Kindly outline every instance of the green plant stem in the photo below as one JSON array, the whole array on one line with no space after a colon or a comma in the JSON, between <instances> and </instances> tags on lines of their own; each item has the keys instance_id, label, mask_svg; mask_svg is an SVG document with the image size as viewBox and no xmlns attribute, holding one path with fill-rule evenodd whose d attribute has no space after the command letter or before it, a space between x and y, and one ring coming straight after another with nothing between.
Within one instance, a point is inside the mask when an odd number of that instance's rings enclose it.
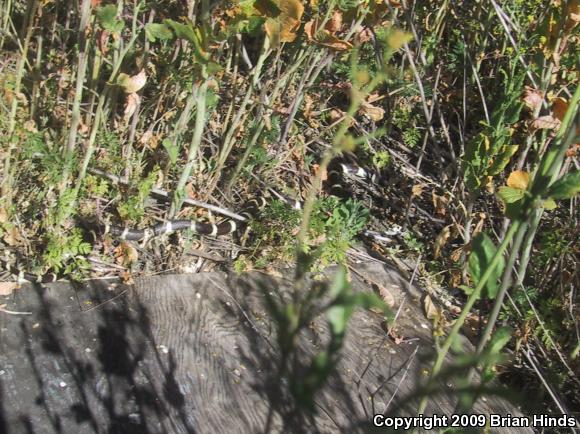
<instances>
[{"instance_id":1,"label":"green plant stem","mask_svg":"<svg viewBox=\"0 0 580 434\"><path fill-rule=\"evenodd\" d=\"M4 43L5 37L8 33L9 27L8 23L9 21L9 17L11 16L12 2L11 0L7 0L5 4L4 2L3 8L2 25L1 32L0 32L2 36L0 40L0 48L4 48Z\"/></svg>"},{"instance_id":2,"label":"green plant stem","mask_svg":"<svg viewBox=\"0 0 580 434\"><path fill-rule=\"evenodd\" d=\"M30 112L30 119L32 120L35 118L38 105L38 101L40 90L40 77L36 77L33 82L32 97ZM42 64L42 59L44 38L43 35L37 35L37 50L35 62L35 72L40 75Z\"/></svg>"},{"instance_id":3,"label":"green plant stem","mask_svg":"<svg viewBox=\"0 0 580 434\"><path fill-rule=\"evenodd\" d=\"M37 12L39 4L38 0L32 0L26 22L26 34L20 57L18 61L15 77L15 81L12 102L9 117L7 135L9 139L9 144L4 161L4 172L1 187L1 195L9 204L11 201L12 179L10 175L11 171L11 167L12 151L17 148L13 136L16 125L16 116L18 109L19 97L21 90L22 81L24 74L24 67L26 63L30 44L34 28L33 22Z\"/></svg>"},{"instance_id":4,"label":"green plant stem","mask_svg":"<svg viewBox=\"0 0 580 434\"><path fill-rule=\"evenodd\" d=\"M503 240L471 295L469 296L463 309L460 315L454 323L453 326L437 355L429 380L430 386L435 382L444 362L446 356L459 331L473 306L480 297L483 288L489 279L504 252L521 226L521 222L516 220L512 223ZM425 411L428 397L423 397L418 408L418 413L421 414Z\"/></svg>"},{"instance_id":5,"label":"green plant stem","mask_svg":"<svg viewBox=\"0 0 580 434\"><path fill-rule=\"evenodd\" d=\"M575 132L568 129L578 122L576 115L580 101L580 86L577 86L569 105L560 127L554 139L555 146L551 146L546 153L545 157L541 161L540 166L533 179L531 191L532 196L542 191L554 182L559 174L564 157L569 145L569 141L564 139L564 135L568 134L575 137Z\"/></svg>"},{"instance_id":6,"label":"green plant stem","mask_svg":"<svg viewBox=\"0 0 580 434\"><path fill-rule=\"evenodd\" d=\"M71 160L75 149L81 115L80 110L87 67L87 54L90 44L90 39L85 37L86 32L91 10L91 0L83 0L81 4L81 17L78 34L79 42L79 49L77 67L77 73L75 79L76 84L71 112L71 122L66 146L64 152L64 157L66 162L61 184L61 189L68 185Z\"/></svg>"},{"instance_id":7,"label":"green plant stem","mask_svg":"<svg viewBox=\"0 0 580 434\"><path fill-rule=\"evenodd\" d=\"M226 187L226 191L230 191L239 176L254 148L265 126L264 122L261 119L254 131L250 140L247 145L242 156L236 166L230 178Z\"/></svg>"},{"instance_id":8,"label":"green plant stem","mask_svg":"<svg viewBox=\"0 0 580 434\"><path fill-rule=\"evenodd\" d=\"M512 271L519 252L523 244L520 263L518 269L516 286L522 285L525 276L533 241L543 213L543 208L538 208L533 210L528 222L522 221L516 236L503 274L501 286L496 298L486 326L478 344L475 354L479 356L483 351L493 331L501 310L505 296L512 285ZM545 170L545 176L537 179L549 179L549 184L555 181L560 172L565 152L573 142L576 135L576 126L571 123L576 109L578 98L578 89L577 89L558 133L556 139L557 145L553 147L542 161L540 165L539 173L542 174L542 166ZM471 368L467 375L467 384L472 381L475 368ZM547 189L545 184L538 187L536 197L541 193L540 188ZM533 206L535 195L531 196L528 206ZM552 158L546 162L547 157L551 152ZM567 129L567 138L563 138ZM575 100L576 104L572 105Z\"/></svg>"},{"instance_id":9,"label":"green plant stem","mask_svg":"<svg viewBox=\"0 0 580 434\"><path fill-rule=\"evenodd\" d=\"M285 123L279 142L280 147L285 145L285 144L296 114L297 113L304 96L303 91L306 83L310 77L318 74L313 73L318 64L319 65L324 52L320 52L316 53L309 66L308 70L302 77L299 84L293 101L291 105L291 110Z\"/></svg>"},{"instance_id":10,"label":"green plant stem","mask_svg":"<svg viewBox=\"0 0 580 434\"><path fill-rule=\"evenodd\" d=\"M211 194L219 178L219 175L227 159L233 148L234 143L233 138L246 112L246 108L255 90L258 86L262 69L265 61L271 52L269 39L267 35L265 37L260 56L253 70L251 83L237 112L224 138L222 148L218 156L217 163L214 172L214 179L208 189L208 194Z\"/></svg>"},{"instance_id":11,"label":"green plant stem","mask_svg":"<svg viewBox=\"0 0 580 434\"><path fill-rule=\"evenodd\" d=\"M125 47L118 58L114 66L107 84L99 97L95 115L88 142L87 148L76 180L76 184L74 188L74 194L72 200L76 201L88 168L89 163L95 150L95 144L97 135L100 128L101 122L104 112L104 108L107 101L113 85L117 79L123 59L132 48L137 38L137 34L134 34L130 41ZM138 14L138 4L135 9L135 14Z\"/></svg>"},{"instance_id":12,"label":"green plant stem","mask_svg":"<svg viewBox=\"0 0 580 434\"><path fill-rule=\"evenodd\" d=\"M525 234L528 228L527 224L522 223L519 228L515 236L513 245L511 247L510 252L503 274L500 289L496 297L492 310L490 314L485 328L479 340L475 353L476 357L480 356L483 352L491 336L502 308L505 297L508 291L512 286L512 280L513 268L519 252ZM475 372L475 368L471 367L466 375L466 384L471 384ZM459 402L456 407L456 412L463 411L459 407Z\"/></svg>"},{"instance_id":13,"label":"green plant stem","mask_svg":"<svg viewBox=\"0 0 580 434\"><path fill-rule=\"evenodd\" d=\"M175 191L169 214L169 218L173 218L179 210L183 202L183 191L194 165L201 142L202 136L204 130L206 118L206 100L208 84L206 79L197 88L195 92L196 97L196 114L195 127L188 151L188 157L187 162L182 171L178 182Z\"/></svg>"},{"instance_id":14,"label":"green plant stem","mask_svg":"<svg viewBox=\"0 0 580 434\"><path fill-rule=\"evenodd\" d=\"M253 134L246 148L242 157L236 166L230 178L226 187L226 191L230 191L239 176L259 138L265 126L264 116L258 115L258 121ZM276 101L282 88L290 81L292 77L307 57L309 52L308 49L302 51L289 69L285 73L283 77L279 81L278 79L275 86L269 97L270 104Z\"/></svg>"},{"instance_id":15,"label":"green plant stem","mask_svg":"<svg viewBox=\"0 0 580 434\"><path fill-rule=\"evenodd\" d=\"M349 126L350 120L354 115L365 98L383 79L380 75L373 79L369 85L364 90L355 88L355 85L351 90L351 100L348 112L342 121L335 135L332 147L324 153L318 171L306 197L300 229L297 238L299 251L305 251L306 243L310 220L316 198L322 187L322 176L326 171L331 160L344 149L345 143L344 143ZM355 66L353 61L353 67Z\"/></svg>"}]
</instances>

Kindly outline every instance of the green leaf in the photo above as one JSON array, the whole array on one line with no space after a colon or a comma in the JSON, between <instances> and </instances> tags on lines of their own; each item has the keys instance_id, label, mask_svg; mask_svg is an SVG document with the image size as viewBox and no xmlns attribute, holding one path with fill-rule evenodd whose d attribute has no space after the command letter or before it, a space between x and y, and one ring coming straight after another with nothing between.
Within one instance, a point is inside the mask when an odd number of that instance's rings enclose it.
<instances>
[{"instance_id":1,"label":"green leaf","mask_svg":"<svg viewBox=\"0 0 580 434\"><path fill-rule=\"evenodd\" d=\"M179 148L172 140L168 139L164 139L162 143L167 152L172 165L175 165L177 161Z\"/></svg>"},{"instance_id":2,"label":"green leaf","mask_svg":"<svg viewBox=\"0 0 580 434\"><path fill-rule=\"evenodd\" d=\"M282 11L274 1L270 0L255 0L254 5L255 9L261 14L268 17L276 17L280 15Z\"/></svg>"},{"instance_id":3,"label":"green leaf","mask_svg":"<svg viewBox=\"0 0 580 434\"><path fill-rule=\"evenodd\" d=\"M165 19L164 23L168 25L174 31L177 38L184 39L191 43L193 47L195 55L195 59L200 63L207 64L210 55L205 51L205 47L203 35L200 29L194 27L192 23L183 24L170 19Z\"/></svg>"},{"instance_id":4,"label":"green leaf","mask_svg":"<svg viewBox=\"0 0 580 434\"><path fill-rule=\"evenodd\" d=\"M476 236L472 242L472 251L469 258L468 270L475 285L478 285L479 281L490 265L492 259L497 251L496 247L490 238L483 232ZM497 294L498 286L498 280L502 273L505 266L504 256L500 257L497 265L495 266L484 287L487 293L488 298L494 299Z\"/></svg>"},{"instance_id":5,"label":"green leaf","mask_svg":"<svg viewBox=\"0 0 580 434\"><path fill-rule=\"evenodd\" d=\"M192 43L196 44L196 37L194 29L191 23L187 24L183 24L173 20L169 19L165 19L163 23L170 27L174 32L177 38L184 39Z\"/></svg>"},{"instance_id":6,"label":"green leaf","mask_svg":"<svg viewBox=\"0 0 580 434\"><path fill-rule=\"evenodd\" d=\"M575 171L567 174L558 180L549 188L547 196L553 199L569 199L579 194L580 192L580 171Z\"/></svg>"},{"instance_id":7,"label":"green leaf","mask_svg":"<svg viewBox=\"0 0 580 434\"><path fill-rule=\"evenodd\" d=\"M96 13L98 22L103 29L109 31L113 33L120 32L124 26L124 22L116 19L117 13L117 6L112 4L101 7L96 10Z\"/></svg>"},{"instance_id":8,"label":"green leaf","mask_svg":"<svg viewBox=\"0 0 580 434\"><path fill-rule=\"evenodd\" d=\"M509 327L502 327L497 329L493 335L488 345L489 350L491 354L498 354L504 346L508 343L511 338L513 330Z\"/></svg>"},{"instance_id":9,"label":"green leaf","mask_svg":"<svg viewBox=\"0 0 580 434\"><path fill-rule=\"evenodd\" d=\"M499 154L495 157L493 162L487 171L487 175L492 176L499 174L507 165L510 161L512 156L516 153L519 147L518 145L507 145L503 147L503 152Z\"/></svg>"},{"instance_id":10,"label":"green leaf","mask_svg":"<svg viewBox=\"0 0 580 434\"><path fill-rule=\"evenodd\" d=\"M331 327L331 332L333 336L340 336L344 335L349 320L354 310L354 305L335 305L337 306L330 307L327 312L327 316L329 323Z\"/></svg>"},{"instance_id":11,"label":"green leaf","mask_svg":"<svg viewBox=\"0 0 580 434\"><path fill-rule=\"evenodd\" d=\"M111 24L116 18L117 12L117 6L112 4L108 4L110 5L103 6L97 9L96 14L100 25L104 27Z\"/></svg>"},{"instance_id":12,"label":"green leaf","mask_svg":"<svg viewBox=\"0 0 580 434\"><path fill-rule=\"evenodd\" d=\"M505 204L509 204L514 203L522 199L525 194L525 190L506 186L501 186L498 191L498 195Z\"/></svg>"},{"instance_id":13,"label":"green leaf","mask_svg":"<svg viewBox=\"0 0 580 434\"><path fill-rule=\"evenodd\" d=\"M542 202L542 207L546 209L547 210L552 210L558 207L557 206L556 202L551 198L548 198Z\"/></svg>"},{"instance_id":14,"label":"green leaf","mask_svg":"<svg viewBox=\"0 0 580 434\"><path fill-rule=\"evenodd\" d=\"M346 270L344 266L340 266L334 277L330 290L329 294L332 299L335 299L347 292L350 286L347 280L346 274Z\"/></svg>"},{"instance_id":15,"label":"green leaf","mask_svg":"<svg viewBox=\"0 0 580 434\"><path fill-rule=\"evenodd\" d=\"M157 40L169 40L173 38L173 34L169 27L165 24L161 23L149 23L145 25L145 33L147 38L150 42L154 42Z\"/></svg>"},{"instance_id":16,"label":"green leaf","mask_svg":"<svg viewBox=\"0 0 580 434\"><path fill-rule=\"evenodd\" d=\"M475 289L466 285L459 285L459 288L468 296L472 294L474 290Z\"/></svg>"}]
</instances>

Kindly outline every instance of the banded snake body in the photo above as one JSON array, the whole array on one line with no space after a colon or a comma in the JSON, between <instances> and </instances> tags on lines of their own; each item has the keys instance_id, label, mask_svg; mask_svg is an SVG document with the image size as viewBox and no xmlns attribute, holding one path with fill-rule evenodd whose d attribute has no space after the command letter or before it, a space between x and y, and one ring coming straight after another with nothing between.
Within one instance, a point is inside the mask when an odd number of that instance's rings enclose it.
<instances>
[{"instance_id":1,"label":"banded snake body","mask_svg":"<svg viewBox=\"0 0 580 434\"><path fill-rule=\"evenodd\" d=\"M142 229L111 225L103 225L99 231L102 235L109 234L116 239L144 243L153 238L184 230L189 230L198 235L217 236L227 235L235 232L246 225L245 221L237 222L233 219L227 219L217 224L195 220L174 219L159 223ZM343 188L338 179L345 175L373 183L377 180L377 175L373 172L353 164L337 163L328 172L329 190L335 193ZM19 281L26 281L36 283L50 283L58 280L59 276L55 273L49 272L42 274L34 274L11 264L8 260L0 258L0 264ZM261 196L246 202L242 207L239 215L248 221L257 217L262 209L267 205L267 200ZM300 201L288 199L278 195L285 202L294 209L301 209L302 205Z\"/></svg>"}]
</instances>

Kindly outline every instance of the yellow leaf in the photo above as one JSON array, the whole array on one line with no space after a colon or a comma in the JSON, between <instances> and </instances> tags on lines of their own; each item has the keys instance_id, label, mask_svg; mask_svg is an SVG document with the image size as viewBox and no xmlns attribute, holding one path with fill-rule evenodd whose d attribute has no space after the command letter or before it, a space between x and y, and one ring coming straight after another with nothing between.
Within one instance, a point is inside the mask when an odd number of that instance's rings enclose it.
<instances>
[{"instance_id":1,"label":"yellow leaf","mask_svg":"<svg viewBox=\"0 0 580 434\"><path fill-rule=\"evenodd\" d=\"M406 43L412 40L412 34L403 31L399 29L393 29L389 34L387 38L387 44L391 50L396 51L402 47Z\"/></svg>"},{"instance_id":2,"label":"yellow leaf","mask_svg":"<svg viewBox=\"0 0 580 434\"><path fill-rule=\"evenodd\" d=\"M123 73L119 74L117 80L117 84L123 88L124 92L129 94L137 92L146 84L147 78L145 70L141 70L139 73L133 76Z\"/></svg>"},{"instance_id":3,"label":"yellow leaf","mask_svg":"<svg viewBox=\"0 0 580 434\"><path fill-rule=\"evenodd\" d=\"M322 46L338 51L345 51L352 48L352 44L346 41L340 39L335 36L327 29L318 29L319 24L318 20L312 20L305 24L304 30L308 40Z\"/></svg>"},{"instance_id":4,"label":"yellow leaf","mask_svg":"<svg viewBox=\"0 0 580 434\"><path fill-rule=\"evenodd\" d=\"M549 199L544 200L541 206L547 210L552 210L558 207L556 203L552 198L547 198Z\"/></svg>"},{"instance_id":5,"label":"yellow leaf","mask_svg":"<svg viewBox=\"0 0 580 434\"><path fill-rule=\"evenodd\" d=\"M269 11L261 10L259 11L268 17L265 23L265 30L273 46L277 46L280 42L291 42L295 40L296 36L296 31L299 27L304 8L302 4L299 0L274 0L272 1L281 12L275 17Z\"/></svg>"},{"instance_id":6,"label":"yellow leaf","mask_svg":"<svg viewBox=\"0 0 580 434\"><path fill-rule=\"evenodd\" d=\"M359 112L372 120L376 122L382 120L385 114L385 110L383 108L374 106L364 100L360 105Z\"/></svg>"},{"instance_id":7,"label":"yellow leaf","mask_svg":"<svg viewBox=\"0 0 580 434\"><path fill-rule=\"evenodd\" d=\"M527 172L518 170L511 173L508 178L507 182L507 186L514 188L523 190L527 189L529 182L529 175Z\"/></svg>"}]
</instances>

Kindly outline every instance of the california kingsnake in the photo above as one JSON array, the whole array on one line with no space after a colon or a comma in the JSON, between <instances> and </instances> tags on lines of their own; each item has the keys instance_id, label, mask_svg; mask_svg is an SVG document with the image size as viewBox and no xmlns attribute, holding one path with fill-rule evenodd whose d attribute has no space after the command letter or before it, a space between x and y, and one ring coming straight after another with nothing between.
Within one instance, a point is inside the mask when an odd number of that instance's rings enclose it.
<instances>
[{"instance_id":1,"label":"california kingsnake","mask_svg":"<svg viewBox=\"0 0 580 434\"><path fill-rule=\"evenodd\" d=\"M156 224L147 228L141 229L111 225L103 225L99 231L101 235L109 234L118 239L143 243L157 236L166 235L183 230L190 230L194 233L200 235L217 236L226 235L234 232L245 225L244 221L237 223L234 219L229 219L217 224L202 222L195 220L186 220L176 219ZM332 164L329 168L327 181L328 189L331 194L341 195L342 189L339 178L345 176L355 177L366 182L374 183L378 176L372 172L355 165L340 162ZM34 274L20 269L11 265L9 261L0 257L0 264L20 281L28 281L36 283L48 283L56 281L58 277L55 273ZM255 219L268 202L263 196L249 200L244 205L238 214L247 220ZM292 200L276 194L281 199L294 209L301 209L302 203L296 200Z\"/></svg>"}]
</instances>

